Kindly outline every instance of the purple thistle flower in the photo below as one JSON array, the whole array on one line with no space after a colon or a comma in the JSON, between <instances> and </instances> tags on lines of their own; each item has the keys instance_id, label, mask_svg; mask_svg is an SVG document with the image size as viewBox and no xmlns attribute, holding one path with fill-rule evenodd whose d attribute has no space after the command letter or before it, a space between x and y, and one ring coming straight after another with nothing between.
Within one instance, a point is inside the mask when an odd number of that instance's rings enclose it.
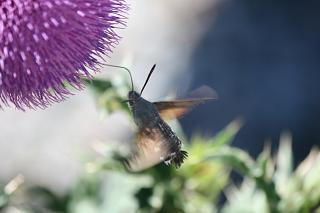
<instances>
[{"instance_id":1,"label":"purple thistle flower","mask_svg":"<svg viewBox=\"0 0 320 213\"><path fill-rule=\"evenodd\" d=\"M90 76L89 69L97 71L98 62L96 58L111 52L111 48L120 40L114 29L124 25L127 6L123 0L0 0L0 102L8 106L10 102L23 111L25 107L34 108L38 107L43 108L52 103L61 101L70 93L65 85L66 82L78 89L82 88L81 77Z\"/></svg>"}]
</instances>

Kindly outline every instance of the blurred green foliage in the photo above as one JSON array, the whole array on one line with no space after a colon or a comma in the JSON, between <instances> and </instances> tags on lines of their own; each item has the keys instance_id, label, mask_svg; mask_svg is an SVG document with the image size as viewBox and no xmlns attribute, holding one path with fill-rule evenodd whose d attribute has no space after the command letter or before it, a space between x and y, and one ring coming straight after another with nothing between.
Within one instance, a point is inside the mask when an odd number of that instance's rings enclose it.
<instances>
[{"instance_id":1,"label":"blurred green foliage","mask_svg":"<svg viewBox=\"0 0 320 213\"><path fill-rule=\"evenodd\" d=\"M313 212L320 213L320 153L318 149L311 150L309 156L294 169L290 134L284 134L281 139L279 149L275 157L271 153L271 148L267 146L257 159L254 159L243 150L229 146L241 126L240 121L234 121L212 138L206 138L199 136L194 136L189 143L185 142L185 149L189 152L189 156L185 163L178 169L161 164L139 173L130 173L125 170L119 160L124 157L121 149L104 149L105 144L97 144L95 149L102 157L87 162L84 166L84 170L77 184L69 190L65 196L57 195L49 189L38 186L28 187L22 184L21 175L14 179L0 189L0 210L4 212L67 212L73 213L128 212L136 212L147 213L151 212L176 213L182 212L192 213L221 212L228 213L299 212ZM87 82L94 92L99 107L107 114L117 111L124 111L130 116L128 106L124 101L130 85L125 81L117 79L106 80L96 79ZM233 169L243 176L243 182L234 184L230 178L230 173ZM221 195L225 196L226 200L222 203ZM179 128L176 132L182 132Z\"/></svg>"}]
</instances>

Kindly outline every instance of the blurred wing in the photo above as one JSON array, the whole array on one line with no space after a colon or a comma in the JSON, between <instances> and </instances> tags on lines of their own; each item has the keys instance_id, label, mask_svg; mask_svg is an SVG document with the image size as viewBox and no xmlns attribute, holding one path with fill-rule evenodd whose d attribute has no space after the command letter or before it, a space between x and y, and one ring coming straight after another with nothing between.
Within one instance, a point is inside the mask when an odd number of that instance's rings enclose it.
<instances>
[{"instance_id":1,"label":"blurred wing","mask_svg":"<svg viewBox=\"0 0 320 213\"><path fill-rule=\"evenodd\" d=\"M166 142L159 129L155 128L153 129L142 129L138 132L136 144L136 148L133 153L130 157L126 159L125 164L126 168L130 171L136 172L143 170L159 163L165 160L170 155L168 144Z\"/></svg>"},{"instance_id":2,"label":"blurred wing","mask_svg":"<svg viewBox=\"0 0 320 213\"><path fill-rule=\"evenodd\" d=\"M164 120L168 120L182 117L185 114L191 110L192 110L192 108L198 105L209 101L213 99L200 99L198 100L184 100L168 101L156 102L154 103L160 115Z\"/></svg>"},{"instance_id":3,"label":"blurred wing","mask_svg":"<svg viewBox=\"0 0 320 213\"><path fill-rule=\"evenodd\" d=\"M188 97L183 99L173 101L169 101L153 102L156 107L159 113L163 119L168 120L181 117L182 116L188 112L194 107L200 104L202 104L212 100L216 99L217 97L216 93L210 87L206 86L203 86L199 88L190 93Z\"/></svg>"}]
</instances>

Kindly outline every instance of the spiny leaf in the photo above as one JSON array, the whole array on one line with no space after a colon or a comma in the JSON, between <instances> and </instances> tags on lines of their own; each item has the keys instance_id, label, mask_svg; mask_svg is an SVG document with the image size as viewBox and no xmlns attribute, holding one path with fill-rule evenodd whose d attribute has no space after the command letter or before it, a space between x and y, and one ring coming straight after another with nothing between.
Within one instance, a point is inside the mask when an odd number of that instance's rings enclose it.
<instances>
[{"instance_id":1,"label":"spiny leaf","mask_svg":"<svg viewBox=\"0 0 320 213\"><path fill-rule=\"evenodd\" d=\"M216 147L220 147L224 145L230 144L233 140L236 135L242 126L242 121L239 119L237 119L232 122L222 130L214 137L210 140L209 139L209 143L212 143L212 146Z\"/></svg>"},{"instance_id":2,"label":"spiny leaf","mask_svg":"<svg viewBox=\"0 0 320 213\"><path fill-rule=\"evenodd\" d=\"M275 173L275 178L278 183L283 186L286 184L291 175L293 171L293 156L291 143L292 139L290 134L289 133L285 133L281 135L280 140L280 144L277 156L277 160L276 163L277 169Z\"/></svg>"},{"instance_id":3,"label":"spiny leaf","mask_svg":"<svg viewBox=\"0 0 320 213\"><path fill-rule=\"evenodd\" d=\"M213 154L209 156L207 156L207 160L219 160L229 165L230 166L234 169L245 175L252 176L251 171L253 170L254 166L254 162L252 158L245 152L241 150L236 148L225 147L221 149L215 154Z\"/></svg>"},{"instance_id":4,"label":"spiny leaf","mask_svg":"<svg viewBox=\"0 0 320 213\"><path fill-rule=\"evenodd\" d=\"M258 168L261 172L261 176L264 176L271 179L272 177L272 173L274 168L274 164L271 157L271 148L270 144L267 144L263 150L263 151L258 157L256 161L256 164Z\"/></svg>"}]
</instances>

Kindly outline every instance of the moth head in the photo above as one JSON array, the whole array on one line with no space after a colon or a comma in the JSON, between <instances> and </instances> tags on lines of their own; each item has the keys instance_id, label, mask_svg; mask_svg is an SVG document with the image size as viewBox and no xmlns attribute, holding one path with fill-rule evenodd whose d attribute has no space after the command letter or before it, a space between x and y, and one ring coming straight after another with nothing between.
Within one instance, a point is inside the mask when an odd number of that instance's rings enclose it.
<instances>
[{"instance_id":1,"label":"moth head","mask_svg":"<svg viewBox=\"0 0 320 213\"><path fill-rule=\"evenodd\" d=\"M128 94L128 100L130 101L134 101L140 98L140 94L135 91L130 91Z\"/></svg>"},{"instance_id":2,"label":"moth head","mask_svg":"<svg viewBox=\"0 0 320 213\"><path fill-rule=\"evenodd\" d=\"M136 93L138 92L134 91L133 86L133 82L132 85L132 89L128 94L128 101L129 103L139 99L141 97L142 93L150 78L156 66L156 64L154 64L150 71L146 80L140 92L141 93Z\"/></svg>"}]
</instances>

